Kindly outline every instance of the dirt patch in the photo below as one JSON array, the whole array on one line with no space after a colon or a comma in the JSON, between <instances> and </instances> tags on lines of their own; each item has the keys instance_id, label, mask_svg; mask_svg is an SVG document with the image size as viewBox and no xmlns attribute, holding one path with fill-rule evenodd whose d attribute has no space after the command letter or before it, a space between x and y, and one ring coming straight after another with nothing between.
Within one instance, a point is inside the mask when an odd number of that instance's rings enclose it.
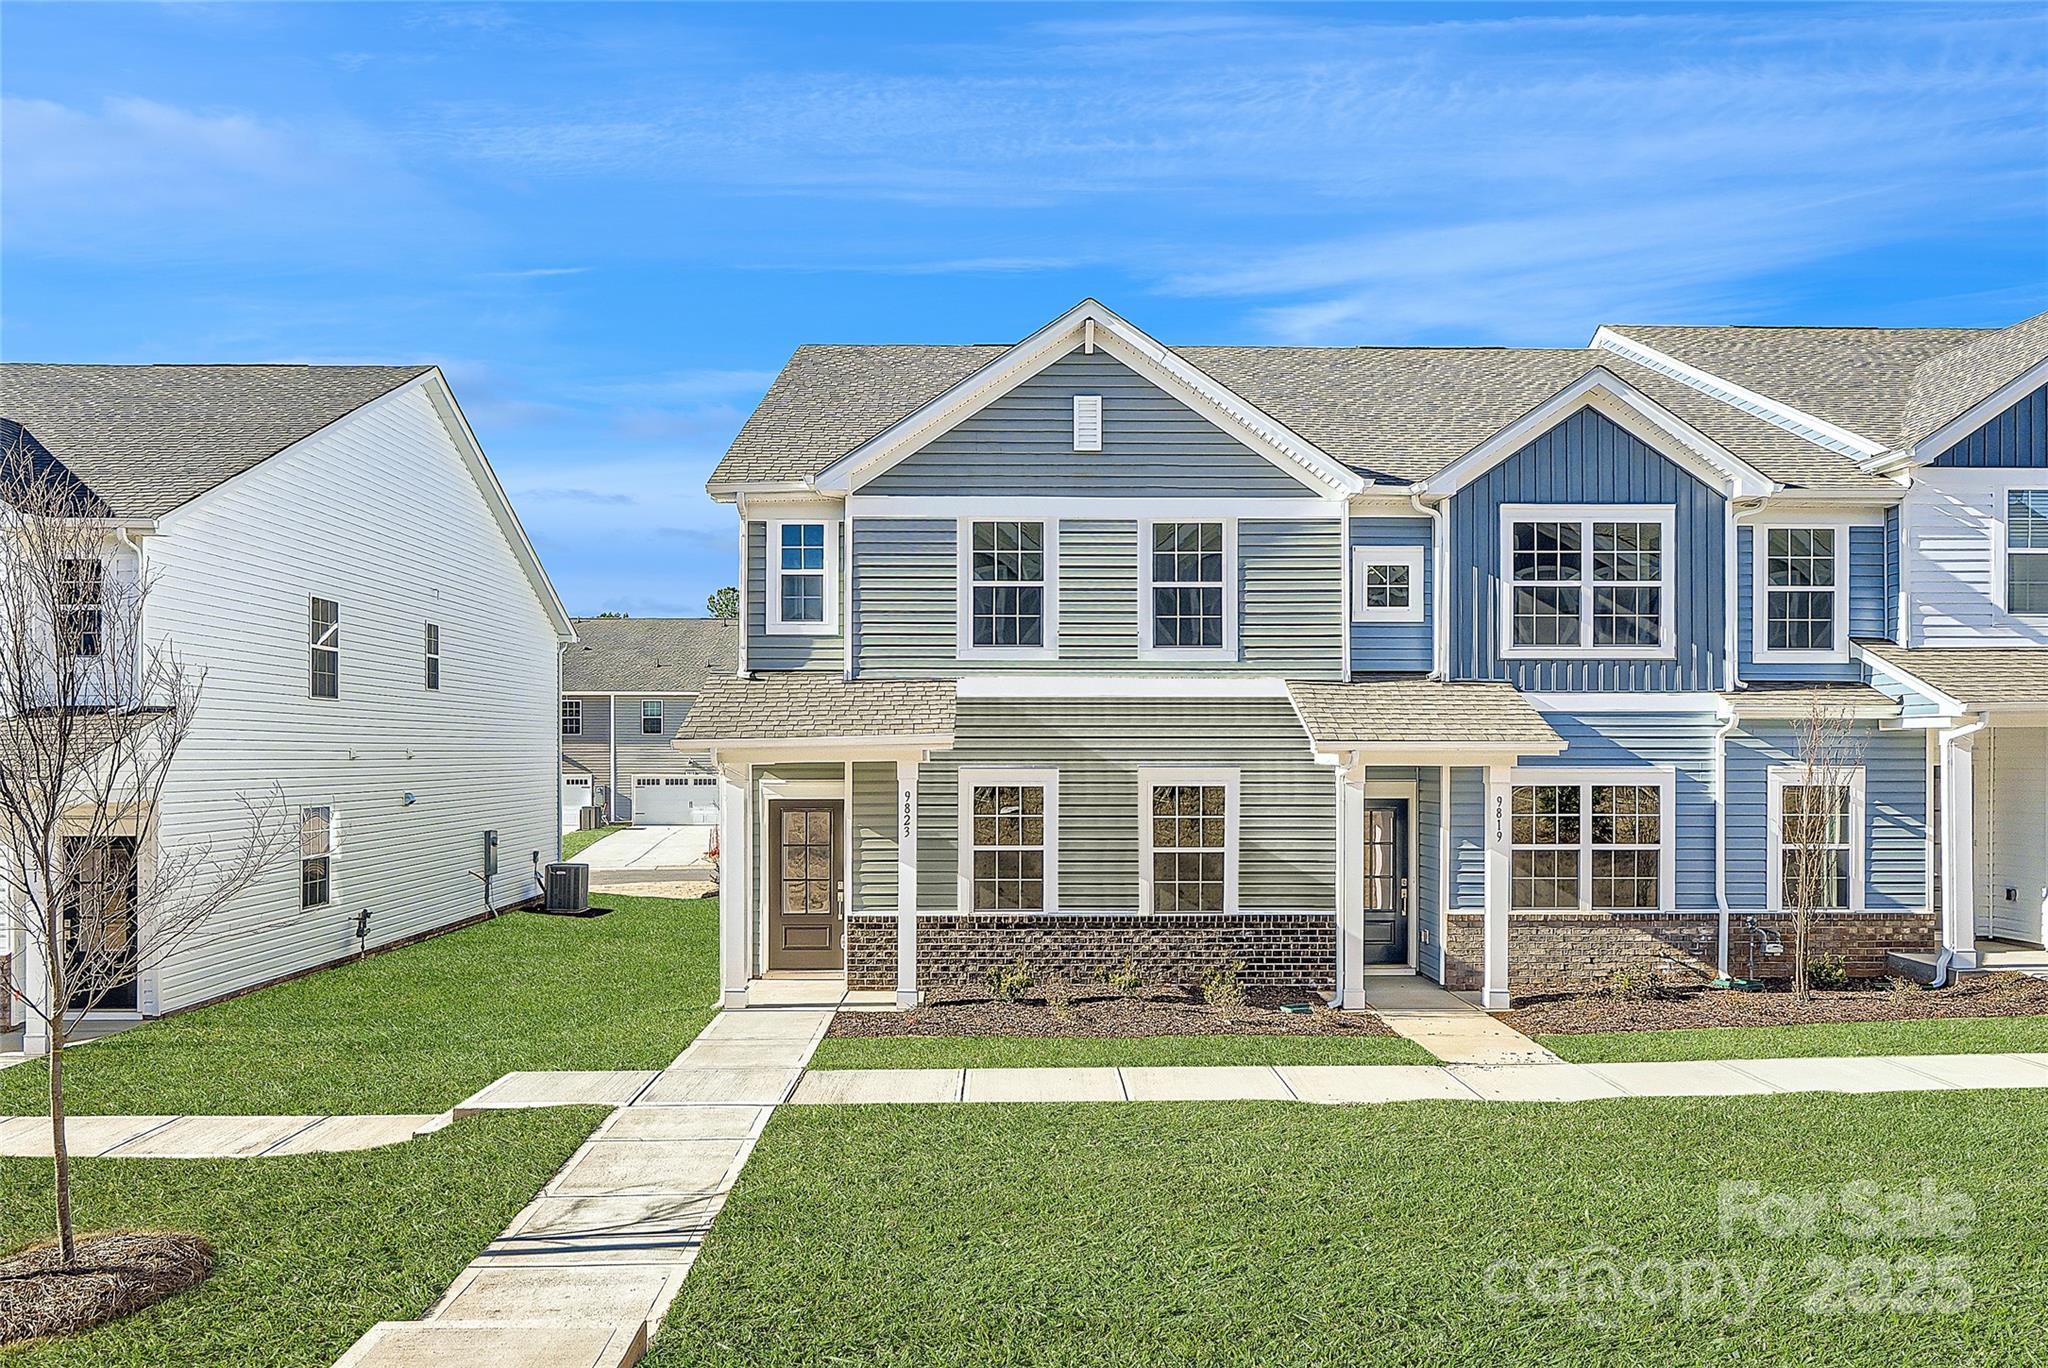
<instances>
[{"instance_id":1,"label":"dirt patch","mask_svg":"<svg viewBox=\"0 0 2048 1368\"><path fill-rule=\"evenodd\" d=\"M1629 1000L1598 993L1531 997L1515 1010L1499 1015L1503 1022L1530 1035L1984 1017L2048 1015L2048 982L2013 973L1962 976L1943 989L1923 989L1904 981L1833 991L1817 991L1803 1003L1787 990L1751 992L1674 988L1665 996L1648 1000Z\"/></svg>"},{"instance_id":2,"label":"dirt patch","mask_svg":"<svg viewBox=\"0 0 2048 1368\"><path fill-rule=\"evenodd\" d=\"M0 1259L0 1345L76 1332L131 1314L208 1277L216 1262L213 1248L201 1237L176 1233L114 1232L79 1237L72 1265L62 1266L58 1246L53 1240Z\"/></svg>"},{"instance_id":3,"label":"dirt patch","mask_svg":"<svg viewBox=\"0 0 2048 1368\"><path fill-rule=\"evenodd\" d=\"M1302 1035L1387 1036L1393 1033L1371 1012L1339 1012L1329 1008L1313 992L1287 993L1247 990L1245 1004L1226 1010L1210 1006L1196 990L1169 989L1124 993L1099 987L1077 992L1057 1006L1038 995L1012 1002L975 989L934 989L917 1008L906 1011L837 1013L827 1034L834 1036L990 1036L1123 1038L1202 1035ZM1312 1004L1308 1012L1284 1012L1282 1005Z\"/></svg>"}]
</instances>

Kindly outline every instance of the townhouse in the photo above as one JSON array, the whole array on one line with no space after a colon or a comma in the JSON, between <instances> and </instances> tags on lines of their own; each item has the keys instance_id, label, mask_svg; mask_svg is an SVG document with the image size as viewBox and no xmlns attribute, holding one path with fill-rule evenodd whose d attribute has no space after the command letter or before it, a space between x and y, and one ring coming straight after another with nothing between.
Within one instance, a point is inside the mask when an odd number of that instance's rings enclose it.
<instances>
[{"instance_id":1,"label":"townhouse","mask_svg":"<svg viewBox=\"0 0 2048 1368\"><path fill-rule=\"evenodd\" d=\"M585 823L630 822L641 825L713 823L717 818L717 784L704 755L679 755L673 742L707 672L732 672L736 659L736 623L719 618L579 618L574 621L577 640L563 648L561 663L562 820L565 832Z\"/></svg>"},{"instance_id":2,"label":"townhouse","mask_svg":"<svg viewBox=\"0 0 2048 1368\"><path fill-rule=\"evenodd\" d=\"M804 346L793 355L710 479L711 495L736 506L742 613L735 671L710 675L674 744L711 753L720 778L725 851L720 966L728 1006L767 974L835 974L914 1003L925 985L971 980L1012 959L1081 982L1130 961L1149 977L1188 980L1214 967L1358 1006L1372 973L1420 973L1504 1007L1514 991L1595 982L1623 966L1699 975L1783 972L1784 890L1805 867L1830 888L1816 943L1870 974L1901 953L1968 970L1987 938L2039 945L2048 875L2048 315L2001 329L1603 327L1586 348L1168 347L1091 299L1012 346ZM1824 788L1801 783L1800 726L1819 715L1847 738L1850 766ZM1787 813L1827 812L1824 848L1787 848Z\"/></svg>"}]
</instances>

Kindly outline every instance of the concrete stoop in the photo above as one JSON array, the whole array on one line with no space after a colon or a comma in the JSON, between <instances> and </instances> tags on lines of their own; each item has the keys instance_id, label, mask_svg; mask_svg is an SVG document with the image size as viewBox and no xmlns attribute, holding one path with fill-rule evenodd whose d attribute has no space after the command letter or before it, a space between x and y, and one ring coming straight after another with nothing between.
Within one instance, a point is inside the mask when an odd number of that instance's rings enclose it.
<instances>
[{"instance_id":1,"label":"concrete stoop","mask_svg":"<svg viewBox=\"0 0 2048 1368\"><path fill-rule=\"evenodd\" d=\"M563 1325L542 1323L417 1321L380 1323L338 1360L335 1368L531 1368L629 1368L643 1357L647 1342L646 1326Z\"/></svg>"}]
</instances>

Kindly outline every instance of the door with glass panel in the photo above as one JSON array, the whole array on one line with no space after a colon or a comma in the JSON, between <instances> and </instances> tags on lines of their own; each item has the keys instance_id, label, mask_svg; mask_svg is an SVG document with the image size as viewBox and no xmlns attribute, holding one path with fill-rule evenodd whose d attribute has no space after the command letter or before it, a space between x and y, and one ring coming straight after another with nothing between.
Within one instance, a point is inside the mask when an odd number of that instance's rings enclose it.
<instances>
[{"instance_id":1,"label":"door with glass panel","mask_svg":"<svg viewBox=\"0 0 2048 1368\"><path fill-rule=\"evenodd\" d=\"M1364 833L1363 926L1364 962L1368 965L1405 965L1408 959L1410 883L1409 861L1408 800L1372 799L1364 803Z\"/></svg>"},{"instance_id":2,"label":"door with glass panel","mask_svg":"<svg viewBox=\"0 0 2048 1368\"><path fill-rule=\"evenodd\" d=\"M766 967L770 969L840 969L843 964L843 865L841 841L841 805L835 801L803 802L770 802L769 888Z\"/></svg>"}]
</instances>

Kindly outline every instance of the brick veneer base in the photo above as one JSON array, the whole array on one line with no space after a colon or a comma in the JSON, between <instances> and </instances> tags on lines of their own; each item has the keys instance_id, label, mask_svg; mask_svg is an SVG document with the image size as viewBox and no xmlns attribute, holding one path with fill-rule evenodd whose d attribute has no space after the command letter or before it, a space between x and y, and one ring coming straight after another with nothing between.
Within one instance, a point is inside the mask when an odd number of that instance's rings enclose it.
<instances>
[{"instance_id":1,"label":"brick veneer base","mask_svg":"<svg viewBox=\"0 0 2048 1368\"><path fill-rule=\"evenodd\" d=\"M1195 983L1216 966L1242 962L1241 981L1248 986L1325 991L1335 988L1336 925L1333 914L920 916L917 923L919 980L921 987L982 982L990 970L1023 959L1040 980L1060 978L1075 984L1095 983L1130 959L1149 983ZM892 988L896 983L896 919L854 916L846 924L848 987L858 989Z\"/></svg>"},{"instance_id":2,"label":"brick veneer base","mask_svg":"<svg viewBox=\"0 0 2048 1368\"><path fill-rule=\"evenodd\" d=\"M1714 914L1517 913L1509 918L1509 985L1512 992L1597 985L1621 970L1647 968L1672 979L1694 981L1717 974L1718 924ZM1938 918L1932 914L1840 913L1818 916L1812 931L1812 952L1840 955L1852 977L1874 977L1884 973L1887 951L1937 949L1940 943ZM1484 920L1480 913L1452 913L1445 921L1445 983L1456 990L1482 987ZM1789 919L1780 914L1762 914L1758 920L1787 947L1780 955L1755 954L1755 973L1762 978L1787 977L1791 973ZM1731 919L1730 973L1749 975L1751 936L1743 914Z\"/></svg>"}]
</instances>

